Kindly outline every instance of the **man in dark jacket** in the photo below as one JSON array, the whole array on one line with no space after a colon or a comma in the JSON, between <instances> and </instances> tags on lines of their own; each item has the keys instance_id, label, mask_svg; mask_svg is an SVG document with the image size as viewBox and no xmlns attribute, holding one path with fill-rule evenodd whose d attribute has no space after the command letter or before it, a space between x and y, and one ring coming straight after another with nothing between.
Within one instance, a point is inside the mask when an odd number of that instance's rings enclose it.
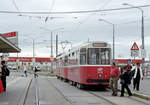
<instances>
[{"instance_id":1,"label":"man in dark jacket","mask_svg":"<svg viewBox=\"0 0 150 105\"><path fill-rule=\"evenodd\" d=\"M7 70L6 62L5 61L1 61L2 68L0 69L2 70L1 73L1 79L3 86L5 92L6 90L6 68Z\"/></svg>"},{"instance_id":2,"label":"man in dark jacket","mask_svg":"<svg viewBox=\"0 0 150 105\"><path fill-rule=\"evenodd\" d=\"M131 71L127 70L124 70L120 77L121 79L121 85L122 83L121 90L121 97L125 96L124 95L124 91L125 87L128 93L130 95L128 96L132 96L132 94L129 87L127 86L131 84L131 82L129 72Z\"/></svg>"},{"instance_id":3,"label":"man in dark jacket","mask_svg":"<svg viewBox=\"0 0 150 105\"><path fill-rule=\"evenodd\" d=\"M125 69L131 71L132 67L130 62L127 62L127 66L126 64Z\"/></svg>"}]
</instances>

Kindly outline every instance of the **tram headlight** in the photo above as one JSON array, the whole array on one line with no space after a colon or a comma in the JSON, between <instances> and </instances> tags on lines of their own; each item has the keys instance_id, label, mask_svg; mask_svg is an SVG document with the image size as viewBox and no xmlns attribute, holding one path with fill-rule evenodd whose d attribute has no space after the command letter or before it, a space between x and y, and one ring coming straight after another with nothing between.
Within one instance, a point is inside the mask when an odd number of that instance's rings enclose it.
<instances>
[{"instance_id":1,"label":"tram headlight","mask_svg":"<svg viewBox=\"0 0 150 105\"><path fill-rule=\"evenodd\" d=\"M101 78L101 74L99 74L99 78Z\"/></svg>"}]
</instances>

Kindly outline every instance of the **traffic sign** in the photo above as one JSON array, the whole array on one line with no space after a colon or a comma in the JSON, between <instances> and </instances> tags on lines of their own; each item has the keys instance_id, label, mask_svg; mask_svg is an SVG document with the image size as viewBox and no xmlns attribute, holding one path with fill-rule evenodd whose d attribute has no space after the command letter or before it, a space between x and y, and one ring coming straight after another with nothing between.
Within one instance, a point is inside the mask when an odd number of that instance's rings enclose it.
<instances>
[{"instance_id":1,"label":"traffic sign","mask_svg":"<svg viewBox=\"0 0 150 105\"><path fill-rule=\"evenodd\" d=\"M144 58L146 57L146 50L142 49L141 50L141 57Z\"/></svg>"},{"instance_id":2,"label":"traffic sign","mask_svg":"<svg viewBox=\"0 0 150 105\"><path fill-rule=\"evenodd\" d=\"M139 55L139 49L136 43L137 42L134 42L131 48L131 57L138 57Z\"/></svg>"},{"instance_id":3,"label":"traffic sign","mask_svg":"<svg viewBox=\"0 0 150 105\"><path fill-rule=\"evenodd\" d=\"M131 57L138 57L139 55L139 50L131 50Z\"/></svg>"},{"instance_id":4,"label":"traffic sign","mask_svg":"<svg viewBox=\"0 0 150 105\"><path fill-rule=\"evenodd\" d=\"M139 50L138 46L137 45L135 41L131 48L131 50Z\"/></svg>"}]
</instances>

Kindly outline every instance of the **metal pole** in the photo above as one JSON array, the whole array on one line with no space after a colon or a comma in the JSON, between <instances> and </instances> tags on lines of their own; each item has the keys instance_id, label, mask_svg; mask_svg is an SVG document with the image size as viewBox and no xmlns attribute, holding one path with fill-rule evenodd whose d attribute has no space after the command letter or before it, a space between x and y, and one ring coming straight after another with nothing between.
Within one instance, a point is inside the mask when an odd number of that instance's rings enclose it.
<instances>
[{"instance_id":1,"label":"metal pole","mask_svg":"<svg viewBox=\"0 0 150 105\"><path fill-rule=\"evenodd\" d=\"M142 21L141 19L142 23L141 25L142 25L141 29L142 27L141 31L142 29L141 35L142 33L142 46L143 52L145 48L144 39L144 14L142 9L140 9L142 13ZM144 71L144 68L145 58L142 58L142 67Z\"/></svg>"},{"instance_id":2,"label":"metal pole","mask_svg":"<svg viewBox=\"0 0 150 105\"><path fill-rule=\"evenodd\" d=\"M115 25L113 23L113 60L115 60Z\"/></svg>"},{"instance_id":3,"label":"metal pole","mask_svg":"<svg viewBox=\"0 0 150 105\"><path fill-rule=\"evenodd\" d=\"M16 65L17 71L18 73L18 68L19 70L18 65L18 52L17 55L17 64Z\"/></svg>"},{"instance_id":4,"label":"metal pole","mask_svg":"<svg viewBox=\"0 0 150 105\"><path fill-rule=\"evenodd\" d=\"M113 27L113 62L115 59L115 24L112 23L108 21L103 19L99 19L99 21L103 21L107 23L112 25Z\"/></svg>"},{"instance_id":5,"label":"metal pole","mask_svg":"<svg viewBox=\"0 0 150 105\"><path fill-rule=\"evenodd\" d=\"M58 35L56 35L56 58L58 54Z\"/></svg>"},{"instance_id":6,"label":"metal pole","mask_svg":"<svg viewBox=\"0 0 150 105\"><path fill-rule=\"evenodd\" d=\"M35 68L35 41L33 39L33 61L32 59L33 67L33 71Z\"/></svg>"},{"instance_id":7,"label":"metal pole","mask_svg":"<svg viewBox=\"0 0 150 105\"><path fill-rule=\"evenodd\" d=\"M142 8L138 7L135 6L127 3L122 4L125 5L127 5L133 7L134 7L140 10L142 14L141 27L141 32L142 44L142 48L143 52L145 48L144 41L144 12ZM145 58L142 58L142 68L144 71L144 68Z\"/></svg>"},{"instance_id":8,"label":"metal pole","mask_svg":"<svg viewBox=\"0 0 150 105\"><path fill-rule=\"evenodd\" d=\"M53 55L53 43L52 40L53 42L52 37L53 39L52 34L53 34L51 30L51 73L53 73L53 57L52 59Z\"/></svg>"}]
</instances>

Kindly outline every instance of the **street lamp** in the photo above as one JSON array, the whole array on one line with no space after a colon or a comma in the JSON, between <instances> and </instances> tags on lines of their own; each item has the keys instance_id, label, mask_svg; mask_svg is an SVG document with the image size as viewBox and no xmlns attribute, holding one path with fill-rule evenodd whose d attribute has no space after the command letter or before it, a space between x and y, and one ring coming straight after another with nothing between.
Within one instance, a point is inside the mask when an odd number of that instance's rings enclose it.
<instances>
[{"instance_id":1,"label":"street lamp","mask_svg":"<svg viewBox=\"0 0 150 105\"><path fill-rule=\"evenodd\" d=\"M53 39L53 32L56 31L64 29L65 28L59 28L52 30L42 27L39 28L52 32L51 33L51 73L53 73L53 41L52 43Z\"/></svg>"},{"instance_id":2,"label":"street lamp","mask_svg":"<svg viewBox=\"0 0 150 105\"><path fill-rule=\"evenodd\" d=\"M99 19L99 21L103 21L107 23L112 25L113 27L113 62L115 59L115 24L112 23L108 21L103 19Z\"/></svg>"},{"instance_id":3,"label":"street lamp","mask_svg":"<svg viewBox=\"0 0 150 105\"><path fill-rule=\"evenodd\" d=\"M144 43L144 12L142 8L126 3L121 4L123 5L127 5L131 7L136 8L141 11L141 31L142 45L142 50L144 51L145 46ZM143 56L142 59L142 67L144 67L145 58Z\"/></svg>"}]
</instances>

